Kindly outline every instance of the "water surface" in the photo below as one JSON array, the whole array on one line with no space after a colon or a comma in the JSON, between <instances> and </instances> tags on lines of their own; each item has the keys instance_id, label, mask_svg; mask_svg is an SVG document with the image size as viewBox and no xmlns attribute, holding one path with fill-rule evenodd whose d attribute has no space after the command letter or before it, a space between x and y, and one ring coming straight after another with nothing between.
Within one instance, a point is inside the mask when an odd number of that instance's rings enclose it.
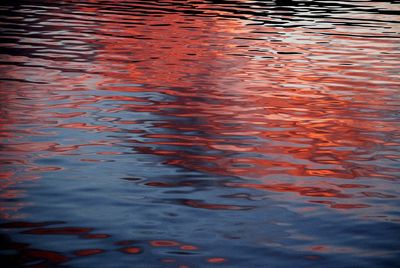
<instances>
[{"instance_id":1,"label":"water surface","mask_svg":"<svg viewBox=\"0 0 400 268\"><path fill-rule=\"evenodd\" d=\"M400 240L399 186L400 158L400 21L398 1L245 1L202 1L32 0L10 1L1 1L0 110L0 180L1 258L7 267L116 267L255 267L395 267L398 263Z\"/></svg>"}]
</instances>

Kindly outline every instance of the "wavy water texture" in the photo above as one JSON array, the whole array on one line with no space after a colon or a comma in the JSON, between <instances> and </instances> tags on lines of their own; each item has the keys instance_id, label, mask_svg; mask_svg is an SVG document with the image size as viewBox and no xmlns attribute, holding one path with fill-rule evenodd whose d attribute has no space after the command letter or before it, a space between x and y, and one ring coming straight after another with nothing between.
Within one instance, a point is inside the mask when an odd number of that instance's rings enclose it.
<instances>
[{"instance_id":1,"label":"wavy water texture","mask_svg":"<svg viewBox=\"0 0 400 268\"><path fill-rule=\"evenodd\" d=\"M39 0L6 1L1 1L0 86L0 181L1 257L8 267L191 267L396 267L399 254L399 235L400 85L400 3L396 1L307 1L303 0L249 1L245 0L213 1L166 0L162 1L74 0L53 1Z\"/></svg>"}]
</instances>

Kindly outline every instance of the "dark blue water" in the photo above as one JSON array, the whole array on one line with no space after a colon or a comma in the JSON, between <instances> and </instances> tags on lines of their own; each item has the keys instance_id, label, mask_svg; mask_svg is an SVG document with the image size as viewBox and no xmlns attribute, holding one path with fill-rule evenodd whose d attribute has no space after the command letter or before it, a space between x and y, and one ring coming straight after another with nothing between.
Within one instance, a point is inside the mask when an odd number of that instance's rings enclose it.
<instances>
[{"instance_id":1,"label":"dark blue water","mask_svg":"<svg viewBox=\"0 0 400 268\"><path fill-rule=\"evenodd\" d=\"M400 1L190 1L176 0L154 1L73 0L55 1L33 0L1 1L0 86L0 191L1 267L71 267L75 268L186 267L397 267L400 254L400 188L399 184L400 164Z\"/></svg>"}]
</instances>

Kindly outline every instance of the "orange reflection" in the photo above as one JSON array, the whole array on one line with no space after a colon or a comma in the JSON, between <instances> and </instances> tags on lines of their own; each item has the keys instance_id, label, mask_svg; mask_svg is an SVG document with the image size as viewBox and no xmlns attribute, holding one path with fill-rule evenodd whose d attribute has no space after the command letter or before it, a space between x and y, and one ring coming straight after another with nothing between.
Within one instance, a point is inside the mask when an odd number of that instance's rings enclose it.
<instances>
[{"instance_id":1,"label":"orange reflection","mask_svg":"<svg viewBox=\"0 0 400 268\"><path fill-rule=\"evenodd\" d=\"M179 243L175 241L161 240L153 240L155 241L150 241L150 245L154 247L170 247L179 246Z\"/></svg>"},{"instance_id":2,"label":"orange reflection","mask_svg":"<svg viewBox=\"0 0 400 268\"><path fill-rule=\"evenodd\" d=\"M127 104L126 109L195 120L196 125L183 123L178 120L169 120L155 125L171 133L143 134L147 141L136 150L169 157L164 163L221 175L260 179L261 184L250 186L259 189L266 189L283 192L295 192L303 196L335 198L351 198L353 194L341 193L347 189L326 188L325 182L319 185L321 180L338 179L355 179L361 177L380 177L394 180L393 175L377 173L366 152L372 153L376 147L390 146L390 143L378 137L377 132L385 134L397 129L394 122L379 120L383 112L389 112L393 109L387 106L385 99L392 97L393 91L379 91L380 86L372 81L381 81L388 88L394 88L398 81L392 77L388 78L380 73L380 67L367 64L357 66L357 72L354 71L352 58L330 64L324 64L323 57L343 55L341 47L334 45L335 41L344 37L326 36L329 47L317 43L296 43L296 39L300 39L295 30L285 29L294 41L268 42L270 53L265 52L266 41L256 34L257 26L249 27L236 20L221 21L214 17L196 18L189 23L201 31L189 31L184 27L186 17L178 14L163 14L162 16L149 18L152 22L145 25L167 24L171 34L162 34L164 26L124 28L120 29L121 36L146 36L146 39L121 38L116 46L113 39L105 39L101 41L104 47L101 56L97 57L98 68L111 65L121 69L108 72L100 86L106 90L135 92L144 90L123 81L154 86L153 90L175 98L167 102L152 101L153 105ZM269 184L268 178L275 175L288 176L297 180L292 184ZM130 63L114 56L125 54L133 47L139 56L137 61ZM280 38L278 28L264 27L263 31L272 33L269 39ZM346 38L346 42L356 51L360 45L357 39ZM115 25L104 24L102 31L111 35ZM311 178L315 187L297 186ZM175 36L187 36L187 42L175 42ZM333 208L365 207L366 205L350 206L335 204ZM373 49L381 41L374 39L370 45ZM200 148L193 154L184 148ZM160 84L180 89L158 88ZM201 135L185 134L191 131L201 132ZM238 34L245 35L248 39L237 39ZM310 31L310 39L319 38ZM382 49L389 52L393 48L389 46ZM251 184L240 184L242 188ZM375 60L366 58L365 62ZM201 7L207 9L207 3ZM126 76L122 70L128 70ZM151 148L144 145L156 145Z\"/></svg>"},{"instance_id":3,"label":"orange reflection","mask_svg":"<svg viewBox=\"0 0 400 268\"><path fill-rule=\"evenodd\" d=\"M84 146L110 145L115 141L92 141L86 144L63 145L52 142L35 142L17 141L20 134L36 136L45 135L37 128L21 130L17 125L33 121L41 125L92 133L108 133L128 132L138 134L138 139L131 140L137 151L166 157L164 163L208 173L245 179L257 179L260 186L250 186L259 189L273 189L280 192L295 192L303 196L334 198L353 198L348 189L325 188L329 180L372 178L395 180L397 168L380 169L374 162L398 159L398 155L389 152L398 144L390 141L391 133L397 130L396 121L386 114L396 112L397 106L393 105L393 95L399 83L398 77L391 74L397 67L391 53L396 47L393 39L362 39L341 35L342 28L328 29L322 37L318 30L305 32L294 28L282 28L269 25L247 25L246 21L237 19L222 19L214 15L229 14L206 3L192 3L197 8L205 12L203 16L192 16L185 13L184 6L174 13L168 12L145 16L133 16L129 13L102 12L100 5L75 7L78 11L96 14L96 23L87 25L93 32L86 37L89 44L96 45L94 52L80 63L65 61L65 68L86 70L70 74L51 69L39 68L33 74L29 66L12 66L4 71L4 75L18 81L29 79L34 82L28 91L22 82L5 82L4 86L20 86L16 93L1 92L3 118L0 125L0 136L12 140L4 145L3 152L12 153L1 162L30 165L25 153L70 153ZM160 130L156 133L129 127L145 123L137 118L119 118L118 112L149 113L155 117L151 126ZM2 188L10 189L12 170L2 173ZM26 171L56 172L59 167L30 167ZM86 120L93 111L106 113L107 117L96 120ZM50 60L41 58L37 64L54 68ZM6 218L5 211L17 211L20 204L0 209ZM101 155L120 154L111 149L97 153ZM83 94L93 88L106 94ZM9 198L23 192L9 192L2 195ZM100 162L96 159L82 158L82 162ZM282 178L280 183L269 183L278 176ZM56 86L60 87L58 94L53 94ZM14 61L23 62L23 58L15 57ZM74 109L60 113L59 109ZM382 154L374 154L381 147ZM30 117L26 116L26 110L31 111ZM60 94L64 91L77 94ZM250 187L246 182L241 187ZM365 197L380 197L366 194Z\"/></svg>"},{"instance_id":4,"label":"orange reflection","mask_svg":"<svg viewBox=\"0 0 400 268\"><path fill-rule=\"evenodd\" d=\"M207 262L212 263L222 263L227 261L225 260L227 259L218 257L215 257L207 259Z\"/></svg>"},{"instance_id":5,"label":"orange reflection","mask_svg":"<svg viewBox=\"0 0 400 268\"><path fill-rule=\"evenodd\" d=\"M128 247L120 249L121 252L128 254L138 254L142 252L142 249L138 247Z\"/></svg>"},{"instance_id":6,"label":"orange reflection","mask_svg":"<svg viewBox=\"0 0 400 268\"><path fill-rule=\"evenodd\" d=\"M327 35L321 36L318 31L303 32L293 28L286 28L284 37L279 27L250 25L236 19L222 20L215 16L188 16L183 12L165 13L136 18L126 14L101 13L99 25L96 29L97 44L101 46L94 57L90 73L101 73L101 78L96 80L96 87L107 92L115 92L114 96L97 96L78 101L82 105L107 101L122 101L117 107L106 110L110 115L123 111L150 113L167 119L152 124L163 133L143 133L138 140L131 140L137 145L134 150L166 157L165 163L214 174L259 180L259 184L242 183L231 186L300 194L302 196L325 198L353 198L350 188L333 186L330 180L352 179L374 177L393 180L396 169L379 172L375 166L369 163L375 148L391 146L390 142L379 137L378 132L385 135L397 129L393 120L380 120L384 113L395 111L395 107L388 106L386 101L393 97L393 90L398 84L397 77L384 75L373 54L368 58L363 49L370 51L379 47L380 57L388 58L384 68L391 70L396 67L390 55L395 45L391 40L372 39L367 45L355 37L337 35L341 28L326 30ZM97 131L118 131L118 129L84 123L72 123L59 126ZM226 11L212 9L212 4L194 3L196 7L210 15ZM140 120L117 120L117 126L142 124ZM149 186L172 187L183 183L149 182ZM82 75L80 80L83 85L93 77ZM83 12L93 12L94 7L80 7ZM133 25L113 23L119 20L130 21ZM145 97L146 92L164 97ZM346 205L335 204L331 208L342 208ZM343 42L351 54L343 50ZM132 97L118 94L133 93ZM388 90L380 90L383 83ZM270 179L279 176L282 181ZM196 203L195 207L206 207ZM390 157L385 153L382 158ZM177 41L184 38L185 42Z\"/></svg>"},{"instance_id":7,"label":"orange reflection","mask_svg":"<svg viewBox=\"0 0 400 268\"><path fill-rule=\"evenodd\" d=\"M278 194L290 202L323 205L339 211L365 209L381 212L382 205L371 200L396 198L384 180L396 180L400 170L393 162L398 160L398 116L397 92L399 85L398 62L394 57L398 50L397 40L392 38L362 38L343 34L347 27L339 25L333 29L319 29L256 24L249 14L239 16L208 3L190 3L203 12L195 16L183 5L174 12L153 12L140 14L148 7L145 2L136 4L137 10L130 12L107 10L111 6L122 1L109 1L103 5L94 0L88 1L91 5L80 5L71 0L62 2L74 11L73 20L84 14L91 14L85 26L62 25L64 40L40 37L40 48L23 56L8 56L3 59L15 63L2 68L2 75L8 79L1 84L8 90L0 90L0 110L1 166L0 177L1 199L8 201L0 207L1 219L14 220L25 216L18 211L29 204L22 199L28 194L27 189L15 189L21 182L39 179L46 172L62 173L63 165L37 165L44 158L75 156L82 162L100 166L102 161L116 161L125 154L150 154L161 160L163 165L172 166L216 177L215 188L226 187ZM74 235L83 239L112 239L109 234L91 234L92 228L70 227L48 228L46 223L29 223L20 221L7 224L2 228L33 228L20 233L32 235ZM198 247L171 240L151 240L136 246L134 239L113 242L113 249L126 254L140 254L149 246L161 249L171 247L177 248L188 254ZM233 213L252 210L256 207L185 198L177 201L188 209L205 210L217 214L221 210ZM69 258L58 252L27 248L26 256L52 264L65 263ZM142 184L148 187L196 187L196 181L159 177L158 181L148 180ZM103 253L104 248L76 249L73 254L80 257ZM210 263L225 263L228 259L210 256L206 261ZM68 42L80 42L75 51L69 47ZM311 251L326 252L327 248L316 246ZM81 155L79 151L92 147L97 149ZM176 262L171 258L164 258L163 263ZM53 26L43 25L43 34ZM311 255L304 257L313 260L321 257ZM129 181L142 181L136 178L124 178ZM304 213L313 209L303 208Z\"/></svg>"}]
</instances>

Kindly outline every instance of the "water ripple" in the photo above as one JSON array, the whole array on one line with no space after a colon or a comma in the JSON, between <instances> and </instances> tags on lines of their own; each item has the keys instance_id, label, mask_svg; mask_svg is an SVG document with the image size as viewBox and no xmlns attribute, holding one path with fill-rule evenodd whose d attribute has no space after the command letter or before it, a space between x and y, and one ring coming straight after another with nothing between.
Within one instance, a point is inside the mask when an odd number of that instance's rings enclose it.
<instances>
[{"instance_id":1,"label":"water ripple","mask_svg":"<svg viewBox=\"0 0 400 268\"><path fill-rule=\"evenodd\" d=\"M398 245L399 217L398 208L400 195L397 185L400 170L399 57L399 3L395 1L317 1L295 0L255 1L246 0L204 1L165 0L161 1L69 0L58 2L39 0L6 1L0 3L2 39L0 43L0 199L1 257L8 267L92 267L100 264L104 267L220 267L311 267L395 267Z\"/></svg>"}]
</instances>

